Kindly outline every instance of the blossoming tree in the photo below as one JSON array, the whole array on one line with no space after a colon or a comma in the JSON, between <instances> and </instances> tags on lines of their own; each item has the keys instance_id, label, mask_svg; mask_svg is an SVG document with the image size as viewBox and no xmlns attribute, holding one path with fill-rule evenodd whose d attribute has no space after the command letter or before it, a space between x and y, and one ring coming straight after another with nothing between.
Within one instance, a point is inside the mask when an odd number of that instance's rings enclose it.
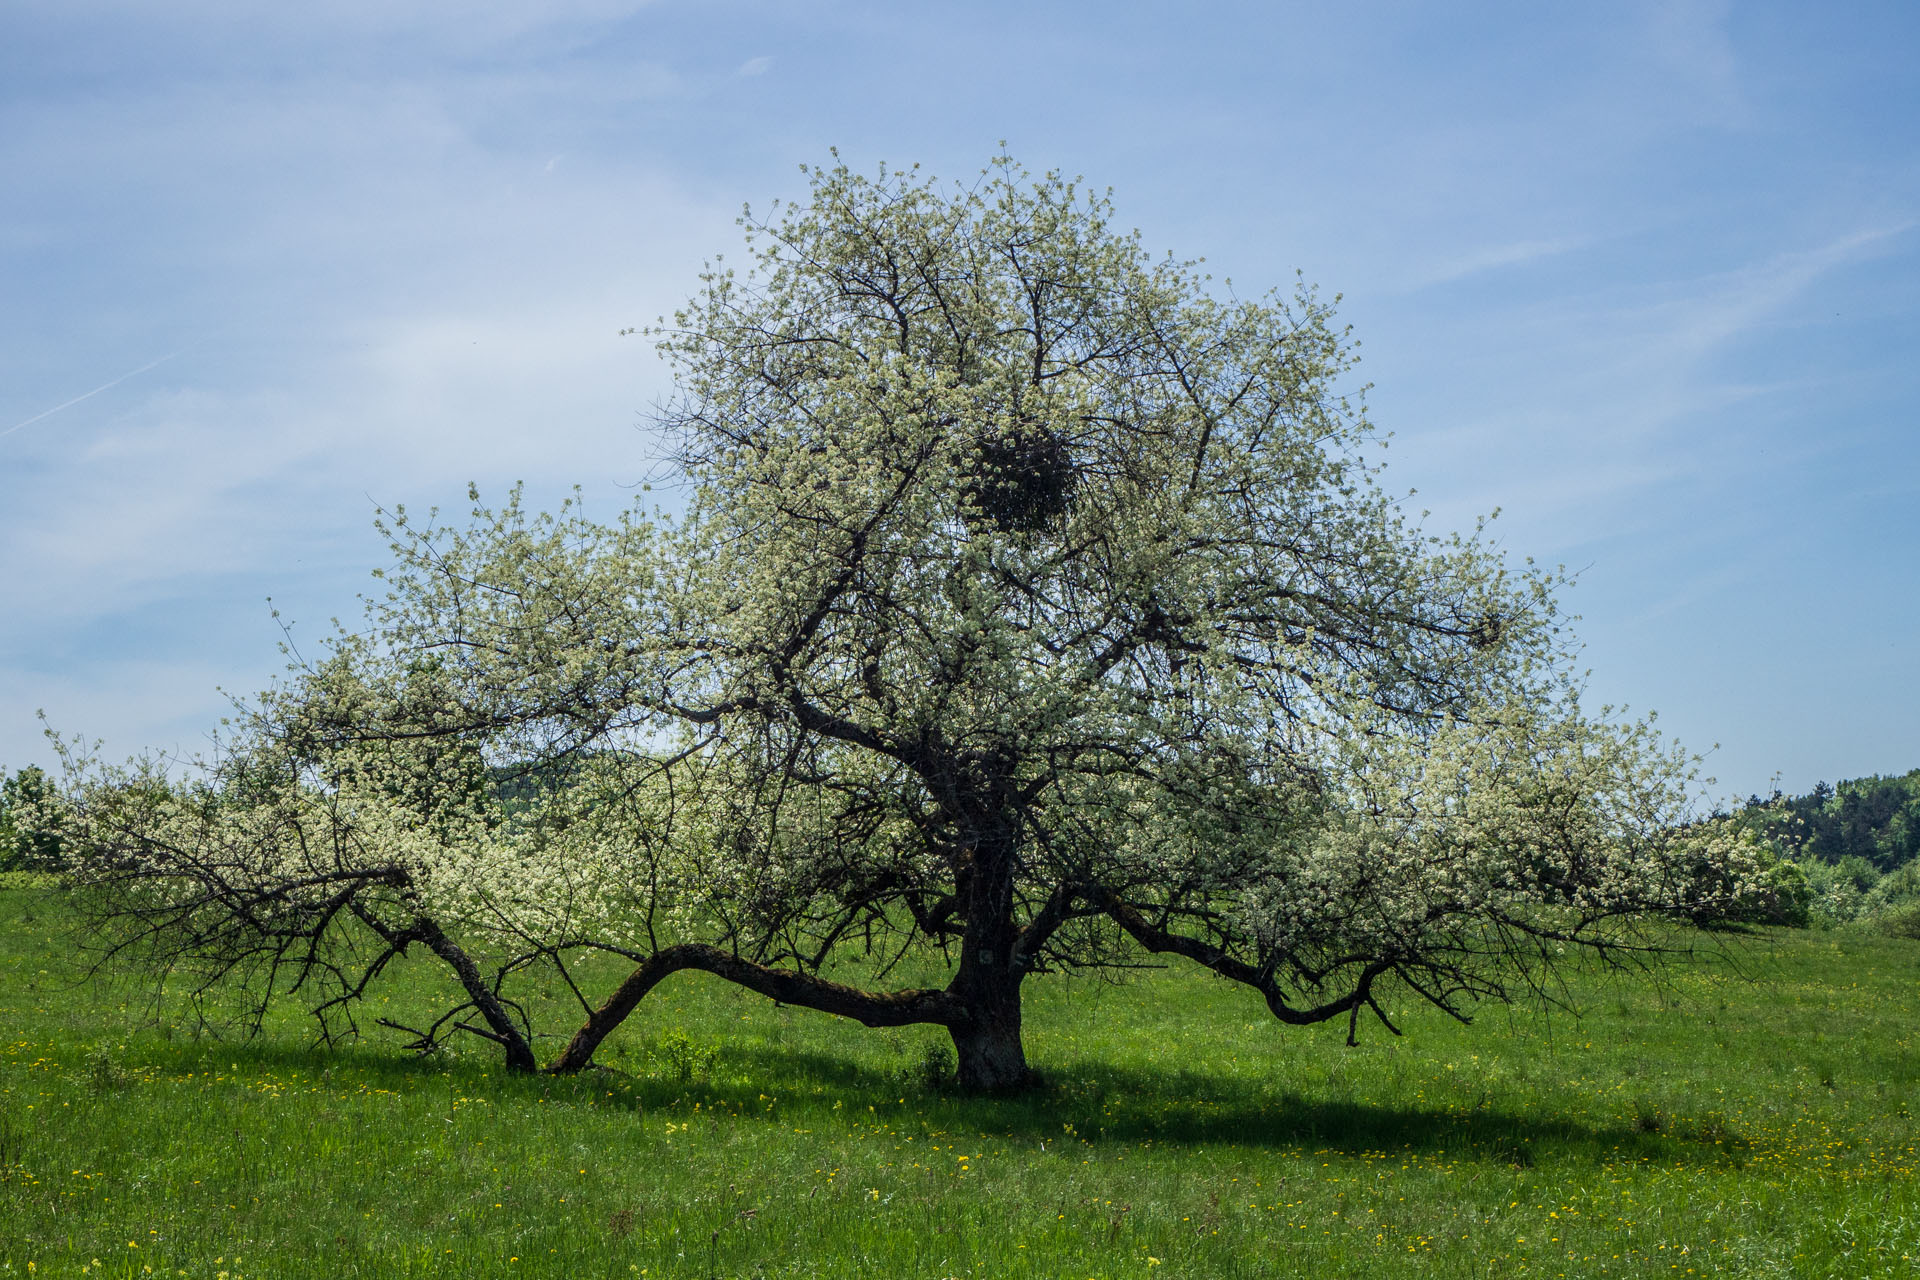
<instances>
[{"instance_id":1,"label":"blossoming tree","mask_svg":"<svg viewBox=\"0 0 1920 1280\"><path fill-rule=\"evenodd\" d=\"M631 976L597 997L553 1068L573 1071L666 975L700 969L782 1001L880 1025L935 1023L951 1031L963 1086L1012 1089L1027 1081L1020 994L1032 975L1176 956L1247 988L1283 1023L1390 1018L1394 1002L1425 1001L1455 1014L1524 988L1573 954L1620 960L1659 945L1646 921L1724 919L1755 891L1753 846L1683 824L1690 767L1647 728L1581 713L1549 575L1509 565L1478 538L1428 536L1375 484L1347 338L1312 292L1243 301L1109 226L1109 204L1052 175L1035 181L1003 158L971 186L946 189L913 173L814 171L810 201L747 220L751 269L710 268L691 303L655 334L681 389L663 416L686 506L679 519L595 524L573 506L552 517L478 509L467 528L394 524L397 559L368 627L264 701L199 807L169 798L136 820L96 793L93 862L137 936L179 950L182 914L270 944L275 964L353 924L379 942L335 982L347 1001L395 950L419 940L459 972L478 1030L530 1067L532 1043L502 994L512 972L591 950L630 958ZM922 952L945 957L943 986L849 985L828 972L854 943L880 963ZM235 883L279 913L282 935L236 906ZM499 956L488 977L461 946Z\"/></svg>"}]
</instances>

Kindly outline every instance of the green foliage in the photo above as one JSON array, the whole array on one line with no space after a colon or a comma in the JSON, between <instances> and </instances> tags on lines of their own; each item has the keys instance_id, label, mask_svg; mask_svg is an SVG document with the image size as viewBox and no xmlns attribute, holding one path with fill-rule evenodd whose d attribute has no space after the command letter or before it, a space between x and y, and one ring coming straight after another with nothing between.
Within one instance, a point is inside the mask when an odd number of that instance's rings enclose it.
<instances>
[{"instance_id":1,"label":"green foliage","mask_svg":"<svg viewBox=\"0 0 1920 1280\"><path fill-rule=\"evenodd\" d=\"M718 1046L699 1041L682 1028L675 1027L666 1031L659 1036L650 1052L650 1056L655 1066L666 1078L686 1083L706 1080L718 1056Z\"/></svg>"},{"instance_id":2,"label":"green foliage","mask_svg":"<svg viewBox=\"0 0 1920 1280\"><path fill-rule=\"evenodd\" d=\"M1920 857L1920 769L1898 776L1875 776L1843 781L1837 787L1821 782L1806 796L1786 797L1776 792L1771 798L1752 797L1737 817L1743 824L1768 838L1795 860L1837 864L1856 858L1882 874ZM1847 874L1863 892L1871 885L1858 883L1862 874L1855 870Z\"/></svg>"},{"instance_id":3,"label":"green foliage","mask_svg":"<svg viewBox=\"0 0 1920 1280\"><path fill-rule=\"evenodd\" d=\"M946 1046L933 1041L923 1046L919 1056L908 1060L896 1068L895 1076L902 1084L928 1092L938 1092L949 1087L953 1082L955 1064L953 1052Z\"/></svg>"},{"instance_id":4,"label":"green foliage","mask_svg":"<svg viewBox=\"0 0 1920 1280\"><path fill-rule=\"evenodd\" d=\"M112 1051L106 1045L101 1045L88 1054L84 1063L85 1074L88 1086L93 1093L100 1094L118 1091L128 1083L127 1077L115 1061Z\"/></svg>"},{"instance_id":5,"label":"green foliage","mask_svg":"<svg viewBox=\"0 0 1920 1280\"><path fill-rule=\"evenodd\" d=\"M1889 908L1876 916L1874 923L1877 929L1888 936L1920 942L1920 900L1909 898Z\"/></svg>"},{"instance_id":6,"label":"green foliage","mask_svg":"<svg viewBox=\"0 0 1920 1280\"><path fill-rule=\"evenodd\" d=\"M1745 831L1764 841L1777 859L1783 903L1798 902L1798 908L1767 915L1768 922L1828 927L1852 925L1897 933L1909 928L1909 905L1920 901L1920 769L1897 777L1874 777L1844 781L1835 787L1822 782L1805 796L1752 797L1738 812L1719 819L1728 828ZM1787 882L1797 877L1798 889Z\"/></svg>"},{"instance_id":7,"label":"green foliage","mask_svg":"<svg viewBox=\"0 0 1920 1280\"><path fill-rule=\"evenodd\" d=\"M59 871L68 831L68 820L64 807L48 776L36 766L27 766L0 781L0 872L21 871Z\"/></svg>"},{"instance_id":8,"label":"green foliage","mask_svg":"<svg viewBox=\"0 0 1920 1280\"><path fill-rule=\"evenodd\" d=\"M1751 898L1752 906L1745 918L1751 923L1806 927L1810 922L1811 905L1815 895L1805 869L1790 859L1769 855L1759 876L1757 889Z\"/></svg>"}]
</instances>

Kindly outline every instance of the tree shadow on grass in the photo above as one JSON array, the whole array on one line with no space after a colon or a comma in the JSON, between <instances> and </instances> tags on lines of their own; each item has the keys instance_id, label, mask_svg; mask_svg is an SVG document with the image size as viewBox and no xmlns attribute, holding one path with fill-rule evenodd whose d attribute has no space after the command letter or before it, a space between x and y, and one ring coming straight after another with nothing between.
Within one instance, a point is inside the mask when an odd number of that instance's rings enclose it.
<instances>
[{"instance_id":1,"label":"tree shadow on grass","mask_svg":"<svg viewBox=\"0 0 1920 1280\"><path fill-rule=\"evenodd\" d=\"M173 1056L180 1067L237 1067L238 1072L332 1080L345 1090L371 1086L404 1093L456 1089L507 1103L517 1100L593 1106L614 1112L689 1111L696 1105L715 1116L777 1114L780 1124L818 1123L824 1132L872 1114L886 1123L1033 1141L1220 1149L1350 1157L1414 1156L1528 1169L1538 1164L1737 1163L1748 1144L1729 1133L1697 1138L1682 1130L1648 1131L1626 1117L1614 1125L1517 1109L1511 1102L1418 1106L1377 1103L1286 1087L1246 1077L1076 1061L1059 1064L1030 1092L1007 1096L970 1096L927 1086L906 1063L896 1067L786 1045L725 1044L706 1068L683 1075L643 1054L633 1066L599 1066L577 1076L517 1076L504 1072L496 1059L469 1054L403 1055L370 1044L341 1049L256 1041L192 1046Z\"/></svg>"},{"instance_id":2,"label":"tree shadow on grass","mask_svg":"<svg viewBox=\"0 0 1920 1280\"><path fill-rule=\"evenodd\" d=\"M645 1077L630 1077L636 1105L659 1106L690 1099L724 1107L752 1106L778 1081L781 1108L789 1118L806 1109L830 1113L837 1103L860 1114L876 1102L890 1114L904 1101L914 1119L943 1128L1043 1141L1071 1137L1097 1143L1254 1149L1349 1156L1395 1154L1446 1155L1525 1168L1544 1160L1609 1164L1736 1157L1745 1144L1730 1135L1696 1142L1676 1133L1646 1132L1624 1117L1620 1124L1595 1124L1576 1118L1533 1114L1506 1104L1412 1106L1374 1103L1279 1087L1256 1080L1187 1070L1174 1072L1083 1062L1062 1064L1033 1091L1009 1096L970 1096L935 1090L873 1065L825 1053L775 1046L742 1046L724 1053L721 1079L696 1086ZM754 1081L745 1087L725 1082L728 1076Z\"/></svg>"}]
</instances>

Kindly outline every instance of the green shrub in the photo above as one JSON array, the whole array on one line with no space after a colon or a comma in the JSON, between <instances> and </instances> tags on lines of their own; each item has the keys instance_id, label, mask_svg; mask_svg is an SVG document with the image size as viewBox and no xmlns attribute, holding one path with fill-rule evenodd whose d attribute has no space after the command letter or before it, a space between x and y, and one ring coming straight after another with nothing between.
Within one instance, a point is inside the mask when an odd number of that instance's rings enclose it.
<instances>
[{"instance_id":1,"label":"green shrub","mask_svg":"<svg viewBox=\"0 0 1920 1280\"><path fill-rule=\"evenodd\" d=\"M894 1069L894 1078L902 1084L934 1093L941 1092L953 1083L955 1060L953 1052L945 1044L928 1043L920 1055L905 1062Z\"/></svg>"},{"instance_id":2,"label":"green shrub","mask_svg":"<svg viewBox=\"0 0 1920 1280\"><path fill-rule=\"evenodd\" d=\"M1761 891L1753 918L1754 923L1781 925L1803 928L1810 924L1810 910L1814 895L1806 873L1800 865L1788 859L1776 858L1765 868L1761 878Z\"/></svg>"},{"instance_id":3,"label":"green shrub","mask_svg":"<svg viewBox=\"0 0 1920 1280\"><path fill-rule=\"evenodd\" d=\"M1874 919L1874 926L1880 932L1889 936L1916 941L1920 941L1920 901L1904 903L1883 912Z\"/></svg>"},{"instance_id":4,"label":"green shrub","mask_svg":"<svg viewBox=\"0 0 1920 1280\"><path fill-rule=\"evenodd\" d=\"M710 1072L718 1051L716 1047L698 1041L681 1028L674 1028L662 1034L649 1055L662 1076L683 1083L692 1083L705 1080Z\"/></svg>"},{"instance_id":5,"label":"green shrub","mask_svg":"<svg viewBox=\"0 0 1920 1280\"><path fill-rule=\"evenodd\" d=\"M0 872L23 871L56 871L61 866L67 813L44 771L30 765L0 782Z\"/></svg>"}]
</instances>

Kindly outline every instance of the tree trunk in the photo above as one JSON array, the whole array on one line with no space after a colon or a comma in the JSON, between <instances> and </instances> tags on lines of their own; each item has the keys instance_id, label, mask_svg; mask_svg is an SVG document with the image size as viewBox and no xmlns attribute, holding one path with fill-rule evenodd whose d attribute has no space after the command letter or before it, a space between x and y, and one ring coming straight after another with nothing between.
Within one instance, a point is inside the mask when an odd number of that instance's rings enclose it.
<instances>
[{"instance_id":1,"label":"tree trunk","mask_svg":"<svg viewBox=\"0 0 1920 1280\"><path fill-rule=\"evenodd\" d=\"M1021 986L1025 960L1014 951L1014 934L1008 921L1000 929L982 932L999 943L997 948L981 945L977 935L963 943L960 968L951 990L964 1001L965 1015L949 1025L957 1056L957 1083L964 1091L988 1093L1014 1092L1033 1083L1034 1077L1027 1065L1022 1040Z\"/></svg>"},{"instance_id":2,"label":"tree trunk","mask_svg":"<svg viewBox=\"0 0 1920 1280\"><path fill-rule=\"evenodd\" d=\"M1027 1065L1022 1040L1019 996L1017 985L1009 998L976 1010L973 1017L949 1027L957 1055L957 1084L968 1092L998 1093L1013 1092L1033 1084L1035 1077Z\"/></svg>"},{"instance_id":3,"label":"tree trunk","mask_svg":"<svg viewBox=\"0 0 1920 1280\"><path fill-rule=\"evenodd\" d=\"M1015 1092L1035 1080L1027 1065L1021 1037L1021 986L1027 959L1019 953L1020 931L1013 917L1013 883L1019 834L1005 774L996 773L995 785L985 789L971 809L969 825L986 836L973 847L966 890L966 932L961 945L958 970L949 990L961 999L967 1015L949 1026L957 1054L957 1084L969 1092Z\"/></svg>"}]
</instances>

